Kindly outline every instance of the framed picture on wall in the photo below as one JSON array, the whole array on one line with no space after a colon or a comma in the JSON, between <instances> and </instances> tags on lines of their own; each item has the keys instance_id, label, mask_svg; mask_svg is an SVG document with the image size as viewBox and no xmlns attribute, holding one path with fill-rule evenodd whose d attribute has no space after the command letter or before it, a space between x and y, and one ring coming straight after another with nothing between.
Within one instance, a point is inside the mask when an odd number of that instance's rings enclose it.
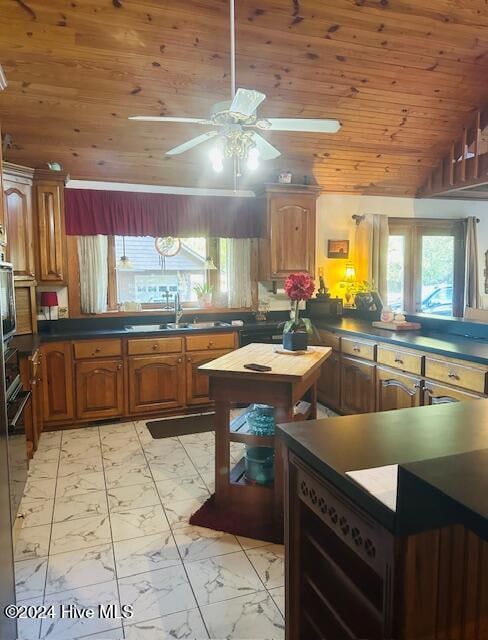
<instances>
[{"instance_id":1,"label":"framed picture on wall","mask_svg":"<svg viewBox=\"0 0 488 640\"><path fill-rule=\"evenodd\" d=\"M329 258L348 259L349 255L349 240L328 240L328 246L327 257Z\"/></svg>"}]
</instances>

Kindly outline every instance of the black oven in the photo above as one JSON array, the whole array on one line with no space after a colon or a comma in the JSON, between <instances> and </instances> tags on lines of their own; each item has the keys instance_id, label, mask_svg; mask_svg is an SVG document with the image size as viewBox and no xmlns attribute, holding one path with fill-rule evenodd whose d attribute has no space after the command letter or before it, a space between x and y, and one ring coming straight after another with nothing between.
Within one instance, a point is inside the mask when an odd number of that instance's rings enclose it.
<instances>
[{"instance_id":1,"label":"black oven","mask_svg":"<svg viewBox=\"0 0 488 640\"><path fill-rule=\"evenodd\" d=\"M16 320L15 301L14 288L13 267L10 263L0 262L0 307L3 335L3 341L15 332L16 328Z\"/></svg>"}]
</instances>

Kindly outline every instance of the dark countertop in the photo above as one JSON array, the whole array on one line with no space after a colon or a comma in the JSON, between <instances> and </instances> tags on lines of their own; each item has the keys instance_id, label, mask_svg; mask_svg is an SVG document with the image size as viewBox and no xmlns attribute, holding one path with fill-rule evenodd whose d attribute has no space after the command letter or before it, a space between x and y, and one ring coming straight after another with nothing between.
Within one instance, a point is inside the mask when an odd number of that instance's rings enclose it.
<instances>
[{"instance_id":1,"label":"dark countertop","mask_svg":"<svg viewBox=\"0 0 488 640\"><path fill-rule=\"evenodd\" d=\"M415 524L403 515L402 495L398 495L397 512L395 513L348 477L345 472L394 464L400 464L408 473L417 474L427 484L443 495L451 507L464 522L473 522L473 513L486 527L488 484L486 457L476 452L488 450L488 399L378 413L358 415L279 425L278 433L287 446L319 473L342 491L391 531L403 532ZM435 511L428 509L424 521L415 523L416 529L428 528L428 518L434 519ZM452 456L458 456L454 466ZM413 510L419 500L414 500Z\"/></svg>"},{"instance_id":2,"label":"dark countertop","mask_svg":"<svg viewBox=\"0 0 488 640\"><path fill-rule=\"evenodd\" d=\"M139 331L135 330L127 330L123 328L97 329L90 329L86 330L74 329L63 331L57 331L55 329L48 333L43 332L39 335L41 342L49 342L84 339L113 338L119 338L164 337L176 335L189 335L205 333L229 333L237 330L241 327L230 326L228 327L214 327L198 328L176 329L166 329L151 331L143 330Z\"/></svg>"},{"instance_id":3,"label":"dark countertop","mask_svg":"<svg viewBox=\"0 0 488 640\"><path fill-rule=\"evenodd\" d=\"M314 318L313 323L319 329L327 329L344 333L376 340L380 339L383 342L430 352L449 357L457 358L488 365L488 339L480 339L470 338L459 335L444 333L417 331L402 331L396 332L373 327L370 321L360 319L344 317L340 318L322 319Z\"/></svg>"}]
</instances>

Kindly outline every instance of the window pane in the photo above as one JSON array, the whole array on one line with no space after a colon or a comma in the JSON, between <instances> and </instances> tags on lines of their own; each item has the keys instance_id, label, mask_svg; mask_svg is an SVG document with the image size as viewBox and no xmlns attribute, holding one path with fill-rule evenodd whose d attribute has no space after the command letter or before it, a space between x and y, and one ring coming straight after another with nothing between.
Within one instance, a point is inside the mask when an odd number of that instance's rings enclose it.
<instances>
[{"instance_id":1,"label":"window pane","mask_svg":"<svg viewBox=\"0 0 488 640\"><path fill-rule=\"evenodd\" d=\"M179 291L182 301L196 301L197 297L193 289L195 284L203 284L206 280L205 260L206 256L206 238L191 238L182 240L179 252L174 256L162 258L155 248L155 239L151 237L125 237L125 253L132 263L132 269L117 269L117 303L134 302L145 304L153 303L158 306L172 303L175 293ZM124 252L122 236L115 236L115 256L117 265Z\"/></svg>"},{"instance_id":2,"label":"window pane","mask_svg":"<svg viewBox=\"0 0 488 640\"><path fill-rule=\"evenodd\" d=\"M395 311L400 311L404 309L404 281L405 259L405 237L401 235L389 235L388 252L387 279L387 304Z\"/></svg>"},{"instance_id":3,"label":"window pane","mask_svg":"<svg viewBox=\"0 0 488 640\"><path fill-rule=\"evenodd\" d=\"M422 240L421 287L421 312L443 315L453 315L453 287L454 265L454 236L436 236L423 235Z\"/></svg>"}]
</instances>

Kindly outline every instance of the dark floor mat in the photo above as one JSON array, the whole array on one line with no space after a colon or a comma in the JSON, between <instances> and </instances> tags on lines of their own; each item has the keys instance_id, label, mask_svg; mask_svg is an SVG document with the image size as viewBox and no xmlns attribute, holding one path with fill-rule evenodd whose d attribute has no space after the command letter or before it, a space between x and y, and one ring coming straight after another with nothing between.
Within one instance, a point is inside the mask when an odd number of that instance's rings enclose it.
<instances>
[{"instance_id":1,"label":"dark floor mat","mask_svg":"<svg viewBox=\"0 0 488 640\"><path fill-rule=\"evenodd\" d=\"M214 421L215 414L194 415L164 420L158 420L145 423L153 438L156 439L186 435L190 434L206 432L214 430Z\"/></svg>"}]
</instances>

